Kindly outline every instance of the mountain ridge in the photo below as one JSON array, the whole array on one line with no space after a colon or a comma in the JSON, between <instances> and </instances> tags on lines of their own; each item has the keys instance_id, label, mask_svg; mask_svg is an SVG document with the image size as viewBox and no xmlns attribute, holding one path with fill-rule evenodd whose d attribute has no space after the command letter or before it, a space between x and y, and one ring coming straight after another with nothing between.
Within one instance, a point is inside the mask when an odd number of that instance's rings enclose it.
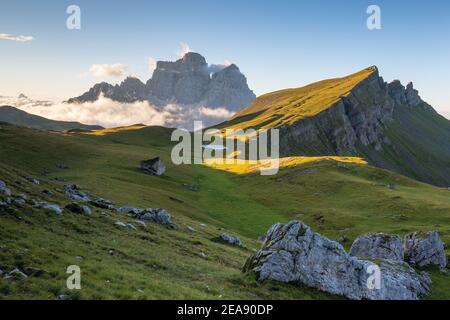
<instances>
[{"instance_id":1,"label":"mountain ridge","mask_svg":"<svg viewBox=\"0 0 450 320\"><path fill-rule=\"evenodd\" d=\"M11 106L0 106L0 122L4 122L20 126L28 127L36 129L45 130L57 131L78 130L96 130L103 129L103 127L95 125L86 125L78 122L68 121L60 121L48 119L37 115L30 114L24 111Z\"/></svg>"},{"instance_id":2,"label":"mountain ridge","mask_svg":"<svg viewBox=\"0 0 450 320\"><path fill-rule=\"evenodd\" d=\"M371 164L409 176L422 181L445 187L450 186L450 122L440 115L427 103L422 100L411 82L404 87L397 79L387 84L379 74L378 68L373 66L347 77L321 81L302 88L280 91L257 98L251 106L241 111L233 118L220 126L221 128L242 129L250 128L261 129L280 128L280 156L294 156L298 155L315 156L335 155L340 156L362 156Z\"/></svg>"}]
</instances>

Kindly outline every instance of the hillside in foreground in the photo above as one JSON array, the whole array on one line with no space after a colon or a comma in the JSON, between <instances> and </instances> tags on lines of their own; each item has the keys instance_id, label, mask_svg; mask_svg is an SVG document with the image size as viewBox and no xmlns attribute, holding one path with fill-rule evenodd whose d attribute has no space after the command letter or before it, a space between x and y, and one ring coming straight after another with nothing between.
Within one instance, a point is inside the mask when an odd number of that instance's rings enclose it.
<instances>
[{"instance_id":1,"label":"hillside in foreground","mask_svg":"<svg viewBox=\"0 0 450 320\"><path fill-rule=\"evenodd\" d=\"M0 282L0 297L19 299L53 299L62 294L81 299L228 299L237 298L260 299L333 299L338 298L306 287L267 282L259 283L250 275L242 274L241 269L247 257L262 245L257 239L274 223L297 219L303 221L322 234L333 240L343 236L348 239L344 244L347 249L356 236L371 231L404 234L417 230L438 230L446 244L450 242L450 198L448 189L434 187L388 171L352 161L343 165L334 160L302 161L282 168L276 176L261 176L245 167L237 174L226 168L211 168L207 166L172 166L170 159L170 130L158 127L140 127L101 131L100 135L45 132L2 124L0 130L0 177L11 189L13 195L26 194L29 199L39 199L64 206L70 202L61 191L64 184L76 183L89 193L112 200L116 206L164 208L172 214L176 229L149 223L146 228L125 229L115 225L118 220L134 224L133 219L111 210L94 208L91 216L76 215L65 210L61 217L50 211L33 208L28 204L13 213L0 213L0 270L35 268L42 271L25 279ZM435 270L429 270L433 280L430 298L450 298L450 276ZM164 177L148 176L138 169L139 161L160 155L168 167ZM69 292L65 289L67 265L78 264L82 270L82 291ZM224 231L237 236L247 245L247 249L230 246L217 239ZM395 188L388 188L387 184L395 184Z\"/></svg>"},{"instance_id":2,"label":"hillside in foreground","mask_svg":"<svg viewBox=\"0 0 450 320\"><path fill-rule=\"evenodd\" d=\"M321 81L298 89L288 89L267 94L257 98L249 107L239 112L229 121L220 126L224 129L263 129L278 128L280 132L280 151L283 156L358 156L364 158L372 165L388 169L421 181L444 187L450 186L450 121L441 116L421 98L410 82L405 88L398 80L387 84L380 76L377 67L371 67L345 77Z\"/></svg>"}]
</instances>

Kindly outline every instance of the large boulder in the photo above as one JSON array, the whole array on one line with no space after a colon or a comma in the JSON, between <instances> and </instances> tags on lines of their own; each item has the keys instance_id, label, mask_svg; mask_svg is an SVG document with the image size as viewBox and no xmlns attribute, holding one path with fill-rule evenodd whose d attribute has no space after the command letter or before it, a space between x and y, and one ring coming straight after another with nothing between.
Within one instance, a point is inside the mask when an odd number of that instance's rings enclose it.
<instances>
[{"instance_id":1,"label":"large boulder","mask_svg":"<svg viewBox=\"0 0 450 320\"><path fill-rule=\"evenodd\" d=\"M222 233L220 237L222 241L223 241L230 244L230 245L242 247L246 247L245 246L242 242L239 237L230 235L226 233Z\"/></svg>"},{"instance_id":2,"label":"large boulder","mask_svg":"<svg viewBox=\"0 0 450 320\"><path fill-rule=\"evenodd\" d=\"M145 221L146 220L151 221L154 223L165 225L171 225L172 223L172 218L171 216L166 210L162 209L153 209L149 208L144 211L141 214L138 218Z\"/></svg>"},{"instance_id":3,"label":"large boulder","mask_svg":"<svg viewBox=\"0 0 450 320\"><path fill-rule=\"evenodd\" d=\"M416 231L418 232L411 233L405 236L404 243L405 260L411 265L419 267L438 266L442 269L446 268L447 263L444 245L440 238L439 234L435 231Z\"/></svg>"},{"instance_id":4,"label":"large boulder","mask_svg":"<svg viewBox=\"0 0 450 320\"><path fill-rule=\"evenodd\" d=\"M369 233L358 237L353 243L349 251L350 255L359 257L368 258L377 258L394 260L399 261L403 261L404 257L403 242L400 236L396 235L391 235L380 233Z\"/></svg>"},{"instance_id":5,"label":"large boulder","mask_svg":"<svg viewBox=\"0 0 450 320\"><path fill-rule=\"evenodd\" d=\"M158 157L148 160L141 161L140 166L141 164L141 168L145 173L157 176L160 176L164 174L166 170L166 167L163 161Z\"/></svg>"},{"instance_id":6,"label":"large boulder","mask_svg":"<svg viewBox=\"0 0 450 320\"><path fill-rule=\"evenodd\" d=\"M333 294L345 296L350 299L391 300L416 300L429 295L430 278L424 273L419 274L404 262L391 260L377 259L373 262L369 260L363 260L348 254L338 242L332 241L311 230L307 225L297 221L293 221L287 224L276 224L269 229L266 239L260 251L248 259L244 267L244 271L251 271L256 273L260 281L271 280L289 283L300 283ZM379 285L373 286L373 275L379 270L380 280Z\"/></svg>"}]
</instances>

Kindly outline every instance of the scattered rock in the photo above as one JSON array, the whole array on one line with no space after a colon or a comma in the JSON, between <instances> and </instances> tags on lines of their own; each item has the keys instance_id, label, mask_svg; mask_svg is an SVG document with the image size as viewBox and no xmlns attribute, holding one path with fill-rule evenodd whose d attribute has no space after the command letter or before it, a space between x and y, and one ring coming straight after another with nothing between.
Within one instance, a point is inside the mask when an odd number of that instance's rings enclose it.
<instances>
[{"instance_id":1,"label":"scattered rock","mask_svg":"<svg viewBox=\"0 0 450 320\"><path fill-rule=\"evenodd\" d=\"M64 186L64 190L66 197L74 201L81 202L86 202L90 201L90 199L89 195L85 192L81 191L81 187L79 185L73 184L69 184Z\"/></svg>"},{"instance_id":2,"label":"scattered rock","mask_svg":"<svg viewBox=\"0 0 450 320\"><path fill-rule=\"evenodd\" d=\"M17 268L14 269L8 273L6 277L9 279L9 278L13 278L20 279L18 278L25 279L29 277L23 272Z\"/></svg>"},{"instance_id":3,"label":"scattered rock","mask_svg":"<svg viewBox=\"0 0 450 320\"><path fill-rule=\"evenodd\" d=\"M276 224L270 228L267 234L267 239L258 253L250 257L245 263L244 271L251 271L256 273L260 281L271 280L289 283L300 283L330 293L344 296L350 299L389 300L416 300L427 296L429 292L430 278L425 274L419 274L404 262L391 260L377 259L377 264L367 260L362 260L347 253L339 243L330 240L313 231L301 222L293 221L287 224ZM370 288L368 284L372 275L378 267L381 272L381 289Z\"/></svg>"},{"instance_id":4,"label":"scattered rock","mask_svg":"<svg viewBox=\"0 0 450 320\"><path fill-rule=\"evenodd\" d=\"M137 231L137 228L132 224L127 224L126 226L131 229Z\"/></svg>"},{"instance_id":5,"label":"scattered rock","mask_svg":"<svg viewBox=\"0 0 450 320\"><path fill-rule=\"evenodd\" d=\"M58 215L61 215L63 211L62 210L59 205L55 204L51 204L44 202L39 202L35 204L34 207L40 209L44 209L52 211Z\"/></svg>"},{"instance_id":6,"label":"scattered rock","mask_svg":"<svg viewBox=\"0 0 450 320\"><path fill-rule=\"evenodd\" d=\"M6 196L11 196L11 192L9 188L8 189L6 183L1 180L0 181L0 194L2 194Z\"/></svg>"},{"instance_id":7,"label":"scattered rock","mask_svg":"<svg viewBox=\"0 0 450 320\"><path fill-rule=\"evenodd\" d=\"M246 246L241 242L241 241L239 237L232 236L228 234L224 233L219 237L223 240L223 241L235 246L244 247Z\"/></svg>"},{"instance_id":8,"label":"scattered rock","mask_svg":"<svg viewBox=\"0 0 450 320\"><path fill-rule=\"evenodd\" d=\"M72 203L65 206L66 209L74 213L81 214L88 216L90 216L92 213L91 209L86 205L80 205L77 203Z\"/></svg>"},{"instance_id":9,"label":"scattered rock","mask_svg":"<svg viewBox=\"0 0 450 320\"><path fill-rule=\"evenodd\" d=\"M202 228L206 228L207 225L203 223L201 223L200 226Z\"/></svg>"},{"instance_id":10,"label":"scattered rock","mask_svg":"<svg viewBox=\"0 0 450 320\"><path fill-rule=\"evenodd\" d=\"M66 300L70 300L70 297L67 295L62 294L57 296L57 300L63 301Z\"/></svg>"},{"instance_id":11,"label":"scattered rock","mask_svg":"<svg viewBox=\"0 0 450 320\"><path fill-rule=\"evenodd\" d=\"M148 160L141 161L140 166L141 164L141 169L146 173L157 176L161 176L165 173L166 169L166 167L163 161L158 157Z\"/></svg>"},{"instance_id":12,"label":"scattered rock","mask_svg":"<svg viewBox=\"0 0 450 320\"><path fill-rule=\"evenodd\" d=\"M149 220L155 223L164 225L168 225L172 224L172 218L171 216L166 210L162 209L152 209L148 209L147 208L139 218L141 220Z\"/></svg>"},{"instance_id":13,"label":"scattered rock","mask_svg":"<svg viewBox=\"0 0 450 320\"><path fill-rule=\"evenodd\" d=\"M417 267L438 266L442 269L445 269L447 262L443 243L440 238L439 234L435 231L416 231L418 232L411 233L405 236L404 243L405 260L411 265Z\"/></svg>"},{"instance_id":14,"label":"scattered rock","mask_svg":"<svg viewBox=\"0 0 450 320\"><path fill-rule=\"evenodd\" d=\"M110 210L114 209L114 206L112 201L105 199L101 198L97 198L95 199L90 201L89 203L94 206L102 209L106 209Z\"/></svg>"},{"instance_id":15,"label":"scattered rock","mask_svg":"<svg viewBox=\"0 0 450 320\"><path fill-rule=\"evenodd\" d=\"M146 228L147 226L145 222L140 220L135 220L135 223L140 224L138 225L142 225L141 226Z\"/></svg>"},{"instance_id":16,"label":"scattered rock","mask_svg":"<svg viewBox=\"0 0 450 320\"><path fill-rule=\"evenodd\" d=\"M192 232L196 232L196 229L188 225L187 224L187 229Z\"/></svg>"},{"instance_id":17,"label":"scattered rock","mask_svg":"<svg viewBox=\"0 0 450 320\"><path fill-rule=\"evenodd\" d=\"M349 251L350 255L365 258L375 258L388 259L398 261L403 261L404 259L403 240L397 235L391 235L380 233L368 233L357 238L353 243Z\"/></svg>"},{"instance_id":18,"label":"scattered rock","mask_svg":"<svg viewBox=\"0 0 450 320\"><path fill-rule=\"evenodd\" d=\"M127 227L127 224L123 223L125 222L120 221L116 221L115 224L116 226L123 227Z\"/></svg>"},{"instance_id":19,"label":"scattered rock","mask_svg":"<svg viewBox=\"0 0 450 320\"><path fill-rule=\"evenodd\" d=\"M144 210L139 208L129 207L122 207L117 209L118 212L124 214L129 214L133 216L137 216L143 212Z\"/></svg>"},{"instance_id":20,"label":"scattered rock","mask_svg":"<svg viewBox=\"0 0 450 320\"><path fill-rule=\"evenodd\" d=\"M34 184L39 185L40 185L40 181L34 178L30 177L29 177L27 178L26 179L30 182Z\"/></svg>"},{"instance_id":21,"label":"scattered rock","mask_svg":"<svg viewBox=\"0 0 450 320\"><path fill-rule=\"evenodd\" d=\"M205 258L207 258L207 255L203 252L201 252L199 253L200 257Z\"/></svg>"},{"instance_id":22,"label":"scattered rock","mask_svg":"<svg viewBox=\"0 0 450 320\"><path fill-rule=\"evenodd\" d=\"M21 198L15 198L17 199L13 199L12 204L13 205L17 207L23 207L26 203L27 202L23 199Z\"/></svg>"}]
</instances>

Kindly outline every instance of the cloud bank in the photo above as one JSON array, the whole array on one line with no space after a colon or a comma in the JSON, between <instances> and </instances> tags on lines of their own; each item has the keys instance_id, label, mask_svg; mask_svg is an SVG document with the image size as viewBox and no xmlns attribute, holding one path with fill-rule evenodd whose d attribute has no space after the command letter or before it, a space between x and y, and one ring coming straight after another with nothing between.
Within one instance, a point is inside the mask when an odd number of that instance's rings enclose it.
<instances>
[{"instance_id":1,"label":"cloud bank","mask_svg":"<svg viewBox=\"0 0 450 320\"><path fill-rule=\"evenodd\" d=\"M180 49L177 53L178 58L183 58L185 54L186 54L192 51L189 45L187 44L182 42L181 44L180 42Z\"/></svg>"},{"instance_id":2,"label":"cloud bank","mask_svg":"<svg viewBox=\"0 0 450 320\"><path fill-rule=\"evenodd\" d=\"M10 105L29 113L41 116L50 119L64 121L75 121L90 125L100 125L107 128L137 124L153 125L182 128L192 130L194 121L199 120L203 121L204 126L210 126L222 122L232 116L233 112L223 108L211 108L200 105L187 105L169 104L163 107L156 107L150 104L146 101L130 103L122 103L100 96L98 100L94 102L88 102L80 104L56 103L52 103L48 101L38 101L27 98L4 97L0 96L0 105Z\"/></svg>"},{"instance_id":3,"label":"cloud bank","mask_svg":"<svg viewBox=\"0 0 450 320\"><path fill-rule=\"evenodd\" d=\"M30 36L19 35L15 35L4 33L0 33L0 40L6 40L20 42L26 42L34 40L34 37Z\"/></svg>"},{"instance_id":4,"label":"cloud bank","mask_svg":"<svg viewBox=\"0 0 450 320\"><path fill-rule=\"evenodd\" d=\"M126 70L127 70L128 66L123 64L94 64L90 67L89 71L92 76L97 77L119 77L123 75Z\"/></svg>"}]
</instances>

